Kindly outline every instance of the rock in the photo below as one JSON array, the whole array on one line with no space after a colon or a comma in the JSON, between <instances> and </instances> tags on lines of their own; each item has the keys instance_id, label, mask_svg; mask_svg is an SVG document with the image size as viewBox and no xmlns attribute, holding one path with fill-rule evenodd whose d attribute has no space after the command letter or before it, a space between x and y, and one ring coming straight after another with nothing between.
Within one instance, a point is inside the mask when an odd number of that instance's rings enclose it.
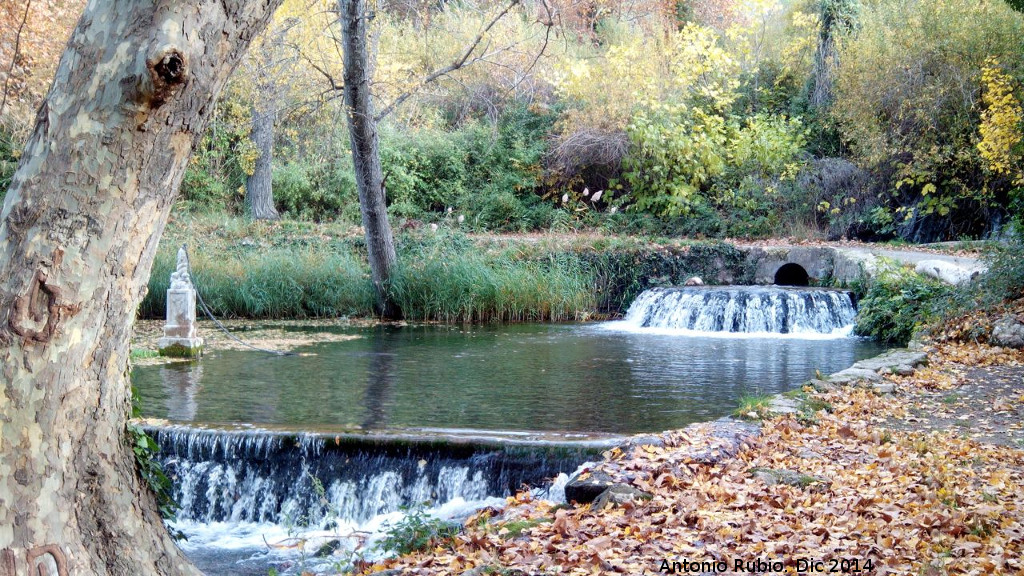
<instances>
[{"instance_id":1,"label":"rock","mask_svg":"<svg viewBox=\"0 0 1024 576\"><path fill-rule=\"evenodd\" d=\"M897 373L906 375L913 372L915 368L927 364L927 354L923 352L901 349L891 351L876 357L858 361L850 367L854 369L870 370L879 373Z\"/></svg>"},{"instance_id":2,"label":"rock","mask_svg":"<svg viewBox=\"0 0 1024 576\"><path fill-rule=\"evenodd\" d=\"M770 486L781 484L804 488L808 488L816 491L827 490L831 485L831 481L825 478L804 474L786 469L778 470L766 468L754 468L749 471L752 477L760 479Z\"/></svg>"},{"instance_id":3,"label":"rock","mask_svg":"<svg viewBox=\"0 0 1024 576\"><path fill-rule=\"evenodd\" d=\"M895 391L895 386L892 382L886 381L881 381L883 382L876 383L871 389L878 394L891 394Z\"/></svg>"},{"instance_id":4,"label":"rock","mask_svg":"<svg viewBox=\"0 0 1024 576\"><path fill-rule=\"evenodd\" d=\"M933 259L919 261L914 269L917 273L931 277L953 285L960 285L969 282L980 274L979 270L971 270L943 260Z\"/></svg>"},{"instance_id":5,"label":"rock","mask_svg":"<svg viewBox=\"0 0 1024 576\"><path fill-rule=\"evenodd\" d=\"M490 575L513 576L528 576L527 572L517 569L504 569L499 567L489 566L480 566L466 571L461 574L461 576L483 576ZM377 576L376 572L373 576Z\"/></svg>"},{"instance_id":6,"label":"rock","mask_svg":"<svg viewBox=\"0 0 1024 576\"><path fill-rule=\"evenodd\" d=\"M834 260L833 279L841 284L847 285L856 281L873 277L877 271L878 260L875 256L868 252L849 249L836 249Z\"/></svg>"},{"instance_id":7,"label":"rock","mask_svg":"<svg viewBox=\"0 0 1024 576\"><path fill-rule=\"evenodd\" d=\"M828 392L836 390L838 386L826 380L818 379L813 379L804 384L813 387L816 391L823 392Z\"/></svg>"},{"instance_id":8,"label":"rock","mask_svg":"<svg viewBox=\"0 0 1024 576\"><path fill-rule=\"evenodd\" d=\"M581 473L571 478L565 487L565 498L567 502L575 502L579 504L584 504L591 503L606 490L610 487L616 484L613 478L606 473L600 470L589 470Z\"/></svg>"},{"instance_id":9,"label":"rock","mask_svg":"<svg viewBox=\"0 0 1024 576\"><path fill-rule=\"evenodd\" d=\"M1018 317L1011 314L1008 314L1003 316L994 324L990 341L993 345L1019 349L1024 348L1024 323Z\"/></svg>"},{"instance_id":10,"label":"rock","mask_svg":"<svg viewBox=\"0 0 1024 576\"><path fill-rule=\"evenodd\" d=\"M643 435L641 436L635 436L628 439L622 447L624 451L642 446L649 446L664 447L665 443L664 439L655 435Z\"/></svg>"},{"instance_id":11,"label":"rock","mask_svg":"<svg viewBox=\"0 0 1024 576\"><path fill-rule=\"evenodd\" d=\"M653 498L652 494L624 484L615 484L602 492L593 502L592 509L597 510L601 510L605 508L609 505L617 506L638 500L649 500Z\"/></svg>"},{"instance_id":12,"label":"rock","mask_svg":"<svg viewBox=\"0 0 1024 576\"><path fill-rule=\"evenodd\" d=\"M318 558L323 558L331 555L341 547L341 540L333 539L322 544L313 555Z\"/></svg>"},{"instance_id":13,"label":"rock","mask_svg":"<svg viewBox=\"0 0 1024 576\"><path fill-rule=\"evenodd\" d=\"M849 368L836 373L828 377L829 383L840 385L849 385L858 384L864 382L876 382L881 380L882 378L876 371L862 368Z\"/></svg>"},{"instance_id":14,"label":"rock","mask_svg":"<svg viewBox=\"0 0 1024 576\"><path fill-rule=\"evenodd\" d=\"M685 281L684 286L703 286L704 284L703 280L700 277L694 276L689 278Z\"/></svg>"},{"instance_id":15,"label":"rock","mask_svg":"<svg viewBox=\"0 0 1024 576\"><path fill-rule=\"evenodd\" d=\"M803 447L796 453L797 457L804 459L819 459L823 458L823 455L811 449Z\"/></svg>"},{"instance_id":16,"label":"rock","mask_svg":"<svg viewBox=\"0 0 1024 576\"><path fill-rule=\"evenodd\" d=\"M771 413L779 415L788 414L796 414L800 409L796 400L777 395L772 398L769 409Z\"/></svg>"}]
</instances>

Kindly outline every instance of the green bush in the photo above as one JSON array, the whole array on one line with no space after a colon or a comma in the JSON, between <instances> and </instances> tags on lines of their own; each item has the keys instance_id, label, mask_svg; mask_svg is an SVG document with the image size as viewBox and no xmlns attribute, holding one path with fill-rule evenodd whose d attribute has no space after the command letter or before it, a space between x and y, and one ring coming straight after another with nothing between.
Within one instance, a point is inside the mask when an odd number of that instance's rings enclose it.
<instances>
[{"instance_id":1,"label":"green bush","mask_svg":"<svg viewBox=\"0 0 1024 576\"><path fill-rule=\"evenodd\" d=\"M403 507L406 516L396 523L388 526L384 536L374 545L383 552L393 552L403 556L414 552L427 550L441 543L449 541L462 530L461 525L453 522L447 521L431 516L424 511L425 506L421 505L413 508Z\"/></svg>"},{"instance_id":2,"label":"green bush","mask_svg":"<svg viewBox=\"0 0 1024 576\"><path fill-rule=\"evenodd\" d=\"M402 129L387 126L382 130L381 151L390 214L402 218L436 219L446 215L448 207L466 216L465 226L476 229L516 231L545 227L551 219L551 207L534 197L541 182L541 160L546 150L546 132L551 122L550 117L529 111L522 105L507 108L495 125L477 119L450 130L436 128Z\"/></svg>"},{"instance_id":3,"label":"green bush","mask_svg":"<svg viewBox=\"0 0 1024 576\"><path fill-rule=\"evenodd\" d=\"M993 218L1004 210L1013 179L992 168L981 152L983 118L990 107L984 97L991 92L982 70L993 60L1014 85L1024 78L1024 59L1020 41L1024 34L1024 18L999 2L978 2L974 0L885 0L861 4L860 28L839 43L840 54L834 111L844 138L856 156L856 162L884 176L883 199L889 220L874 219L909 241L922 242L953 239L985 233Z\"/></svg>"},{"instance_id":4,"label":"green bush","mask_svg":"<svg viewBox=\"0 0 1024 576\"><path fill-rule=\"evenodd\" d=\"M5 195L10 186L20 158L21 143L15 135L7 130L3 124L0 124L0 206L2 206Z\"/></svg>"},{"instance_id":5,"label":"green bush","mask_svg":"<svg viewBox=\"0 0 1024 576\"><path fill-rule=\"evenodd\" d=\"M855 328L855 334L871 337L882 342L903 346L909 342L916 331L940 317L949 305L953 292L952 287L938 280L919 275L912 271L891 264L880 270L870 282L865 295L858 303L858 311Z\"/></svg>"},{"instance_id":6,"label":"green bush","mask_svg":"<svg viewBox=\"0 0 1024 576\"><path fill-rule=\"evenodd\" d=\"M216 315L221 317L280 318L335 317L352 314L367 314L373 309L374 293L366 265L344 250L333 251L310 248L276 248L269 250L239 250L230 254L198 252L191 255L193 277L197 290ZM169 276L176 262L176 249L160 250L154 263L147 294L140 307L139 314L144 317L160 317L164 315Z\"/></svg>"},{"instance_id":7,"label":"green bush","mask_svg":"<svg viewBox=\"0 0 1024 576\"><path fill-rule=\"evenodd\" d=\"M630 187L635 209L669 217L689 216L679 231L714 236L722 234L749 236L767 236L780 220L780 203L777 196L780 183L791 180L797 175L801 164L800 156L806 143L805 130L800 122L777 116L725 117L686 107L667 107L658 110L636 112L628 128L633 147L624 162L624 177Z\"/></svg>"},{"instance_id":8,"label":"green bush","mask_svg":"<svg viewBox=\"0 0 1024 576\"><path fill-rule=\"evenodd\" d=\"M279 211L293 218L317 221L323 221L341 218L358 223L358 218L351 218L353 204L358 215L358 200L354 175L349 157L345 157L336 163L328 162L313 166L300 162L281 162L273 168L273 191L275 203Z\"/></svg>"}]
</instances>

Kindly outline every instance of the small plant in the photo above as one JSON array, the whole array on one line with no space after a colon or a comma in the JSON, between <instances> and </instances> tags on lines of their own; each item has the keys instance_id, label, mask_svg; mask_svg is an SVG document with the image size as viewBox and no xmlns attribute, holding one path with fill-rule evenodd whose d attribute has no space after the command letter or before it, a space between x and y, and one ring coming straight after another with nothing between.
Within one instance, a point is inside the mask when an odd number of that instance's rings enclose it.
<instances>
[{"instance_id":1,"label":"small plant","mask_svg":"<svg viewBox=\"0 0 1024 576\"><path fill-rule=\"evenodd\" d=\"M543 518L516 520L505 523L502 528L508 531L504 535L505 538L516 538L522 535L524 531L546 523L553 522L552 518L541 517Z\"/></svg>"},{"instance_id":2,"label":"small plant","mask_svg":"<svg viewBox=\"0 0 1024 576\"><path fill-rule=\"evenodd\" d=\"M449 540L460 532L461 525L431 516L426 512L425 503L414 507L402 507L402 511L406 513L405 517L393 525L389 525L386 534L376 545L382 552L393 552L403 555L424 550Z\"/></svg>"},{"instance_id":3,"label":"small plant","mask_svg":"<svg viewBox=\"0 0 1024 576\"><path fill-rule=\"evenodd\" d=\"M755 420L768 418L772 416L771 407L773 396L757 392L754 394L741 396L739 400L739 406L732 415L742 418Z\"/></svg>"},{"instance_id":4,"label":"small plant","mask_svg":"<svg viewBox=\"0 0 1024 576\"><path fill-rule=\"evenodd\" d=\"M130 351L130 359L134 360L151 358L155 358L160 356L159 352L155 350L146 349L142 348L135 348Z\"/></svg>"},{"instance_id":5,"label":"small plant","mask_svg":"<svg viewBox=\"0 0 1024 576\"><path fill-rule=\"evenodd\" d=\"M173 486L171 481L164 471L161 462L156 458L160 449L158 444L138 425L130 422L126 427L125 437L133 451L140 476L147 484L155 496L161 516L166 520L174 520L179 504L173 499ZM140 402L136 391L133 385L132 390L132 400L131 417L136 418L140 416L141 412ZM172 532L172 536L178 539L184 539L184 535L180 532Z\"/></svg>"}]
</instances>

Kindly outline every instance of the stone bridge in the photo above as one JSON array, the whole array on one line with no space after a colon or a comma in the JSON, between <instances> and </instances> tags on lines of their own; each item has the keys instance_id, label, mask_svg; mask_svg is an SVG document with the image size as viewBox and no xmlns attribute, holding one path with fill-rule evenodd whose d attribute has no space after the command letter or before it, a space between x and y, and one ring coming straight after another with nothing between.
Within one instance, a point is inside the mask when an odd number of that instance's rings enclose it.
<instances>
[{"instance_id":1,"label":"stone bridge","mask_svg":"<svg viewBox=\"0 0 1024 576\"><path fill-rule=\"evenodd\" d=\"M738 245L737 248L745 253L748 265L754 270L754 283L798 286L819 285L830 281L840 285L848 285L857 280L872 276L877 270L880 258L888 258L904 264L913 264L918 273L934 277L952 284L959 284L970 280L985 270L985 266L975 258L959 257L924 252L863 247L805 246L779 246L767 247Z\"/></svg>"}]
</instances>

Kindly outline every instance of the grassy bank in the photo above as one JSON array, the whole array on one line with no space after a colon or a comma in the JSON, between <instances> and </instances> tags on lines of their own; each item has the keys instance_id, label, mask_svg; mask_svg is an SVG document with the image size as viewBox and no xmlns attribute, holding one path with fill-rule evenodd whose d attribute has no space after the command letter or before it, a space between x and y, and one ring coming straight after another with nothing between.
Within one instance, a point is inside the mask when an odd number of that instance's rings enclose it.
<instances>
[{"instance_id":1,"label":"grassy bank","mask_svg":"<svg viewBox=\"0 0 1024 576\"><path fill-rule=\"evenodd\" d=\"M713 279L723 270L741 282L747 274L741 252L724 243L684 243L598 236L526 237L470 236L454 228L401 231L396 240L401 265L392 288L409 320L453 322L502 322L578 320L621 313L639 292L653 285L680 283L693 274ZM317 224L289 221L269 223L222 217L191 217L172 220L160 245L149 284L149 291L140 308L141 317L162 317L165 307L165 295L180 244L188 244L194 281L204 299L218 316L267 319L373 316L373 292L361 232L337 223Z\"/></svg>"}]
</instances>

